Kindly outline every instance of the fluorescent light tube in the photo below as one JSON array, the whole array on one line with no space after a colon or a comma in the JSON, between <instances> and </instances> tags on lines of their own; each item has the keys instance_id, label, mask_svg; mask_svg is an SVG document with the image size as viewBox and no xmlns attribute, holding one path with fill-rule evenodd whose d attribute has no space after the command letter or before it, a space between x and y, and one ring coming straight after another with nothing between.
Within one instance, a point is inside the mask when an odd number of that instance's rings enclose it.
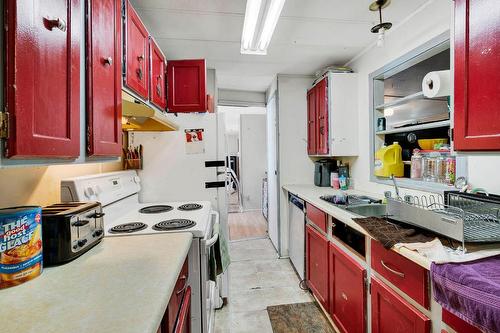
<instances>
[{"instance_id":1,"label":"fluorescent light tube","mask_svg":"<svg viewBox=\"0 0 500 333\"><path fill-rule=\"evenodd\" d=\"M285 2L285 0L271 0L268 11L267 12L259 42L258 47L260 51L265 51L269 44L273 34L278 21Z\"/></svg>"},{"instance_id":2,"label":"fluorescent light tube","mask_svg":"<svg viewBox=\"0 0 500 333\"><path fill-rule=\"evenodd\" d=\"M261 4L262 0L247 0L246 6L244 23L243 28L241 42L241 50L248 50L251 48L253 40L255 34L256 26L260 11Z\"/></svg>"}]
</instances>

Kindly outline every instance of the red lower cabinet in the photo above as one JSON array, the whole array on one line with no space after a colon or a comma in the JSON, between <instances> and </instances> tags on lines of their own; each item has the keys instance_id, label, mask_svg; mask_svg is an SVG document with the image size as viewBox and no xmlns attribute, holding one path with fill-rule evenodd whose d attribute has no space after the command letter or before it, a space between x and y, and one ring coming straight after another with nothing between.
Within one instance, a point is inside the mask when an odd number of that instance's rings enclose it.
<instances>
[{"instance_id":1,"label":"red lower cabinet","mask_svg":"<svg viewBox=\"0 0 500 333\"><path fill-rule=\"evenodd\" d=\"M366 270L354 260L334 244L330 242L329 247L329 266L330 314L336 325L342 332L357 333L365 333L366 302L365 283Z\"/></svg>"},{"instance_id":2,"label":"red lower cabinet","mask_svg":"<svg viewBox=\"0 0 500 333\"><path fill-rule=\"evenodd\" d=\"M425 316L387 286L372 276L371 283L372 326L372 333L426 333L430 331L431 323L430 319Z\"/></svg>"},{"instance_id":3,"label":"red lower cabinet","mask_svg":"<svg viewBox=\"0 0 500 333\"><path fill-rule=\"evenodd\" d=\"M180 318L183 314L182 315L182 310L184 306L186 297L189 289L189 295L190 293L190 288L188 285L188 260L186 260L184 264L173 291L165 314L162 322L161 329L161 333L169 333L178 332L176 327L178 322L180 322ZM189 327L190 316L188 312L187 327Z\"/></svg>"},{"instance_id":4,"label":"red lower cabinet","mask_svg":"<svg viewBox=\"0 0 500 333\"><path fill-rule=\"evenodd\" d=\"M329 243L326 237L312 227L308 225L306 227L306 275L309 288L311 289L313 293L325 309L329 309L328 294L329 296L328 283L328 245Z\"/></svg>"},{"instance_id":5,"label":"red lower cabinet","mask_svg":"<svg viewBox=\"0 0 500 333\"><path fill-rule=\"evenodd\" d=\"M191 295L191 289L189 286L186 290L183 300L178 319L174 332L177 333L189 333L190 331L190 317Z\"/></svg>"},{"instance_id":6,"label":"red lower cabinet","mask_svg":"<svg viewBox=\"0 0 500 333\"><path fill-rule=\"evenodd\" d=\"M477 328L466 322L460 318L443 308L442 313L442 321L452 328L458 333L479 333L482 331L481 330Z\"/></svg>"}]
</instances>

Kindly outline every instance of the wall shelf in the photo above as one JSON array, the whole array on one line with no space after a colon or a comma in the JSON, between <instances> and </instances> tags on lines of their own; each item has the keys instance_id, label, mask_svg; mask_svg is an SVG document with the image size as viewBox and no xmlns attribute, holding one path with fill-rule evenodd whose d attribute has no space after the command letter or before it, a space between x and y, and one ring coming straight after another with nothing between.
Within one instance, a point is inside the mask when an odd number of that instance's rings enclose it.
<instances>
[{"instance_id":1,"label":"wall shelf","mask_svg":"<svg viewBox=\"0 0 500 333\"><path fill-rule=\"evenodd\" d=\"M411 101L422 99L423 99L431 101L448 102L447 101L446 97L432 98L428 98L424 96L423 91L419 91L419 92L409 95L406 96L393 101L389 102L376 106L375 107L376 110L382 111L386 109L395 107L406 104L407 103Z\"/></svg>"},{"instance_id":2,"label":"wall shelf","mask_svg":"<svg viewBox=\"0 0 500 333\"><path fill-rule=\"evenodd\" d=\"M443 127L447 127L450 126L450 120L443 120L445 121L440 121L421 124L414 125L412 126L408 126L392 129L381 131L376 132L377 135L383 135L390 134L407 132L428 129Z\"/></svg>"}]
</instances>

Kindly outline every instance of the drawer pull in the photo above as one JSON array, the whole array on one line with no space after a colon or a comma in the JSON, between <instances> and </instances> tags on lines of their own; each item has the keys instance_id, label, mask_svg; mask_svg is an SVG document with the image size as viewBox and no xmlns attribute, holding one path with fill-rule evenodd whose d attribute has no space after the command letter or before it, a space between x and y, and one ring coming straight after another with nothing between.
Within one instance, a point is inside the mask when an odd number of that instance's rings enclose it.
<instances>
[{"instance_id":1,"label":"drawer pull","mask_svg":"<svg viewBox=\"0 0 500 333\"><path fill-rule=\"evenodd\" d=\"M180 280L184 280L184 284L182 289L178 290L176 293L176 295L179 295L185 291L187 287L187 276L183 275L184 276L180 277Z\"/></svg>"},{"instance_id":2,"label":"drawer pull","mask_svg":"<svg viewBox=\"0 0 500 333\"><path fill-rule=\"evenodd\" d=\"M387 270L392 273L401 277L402 278L406 277L405 276L405 274L401 272L397 271L393 269L392 269L385 264L383 260L380 261L382 266Z\"/></svg>"}]
</instances>

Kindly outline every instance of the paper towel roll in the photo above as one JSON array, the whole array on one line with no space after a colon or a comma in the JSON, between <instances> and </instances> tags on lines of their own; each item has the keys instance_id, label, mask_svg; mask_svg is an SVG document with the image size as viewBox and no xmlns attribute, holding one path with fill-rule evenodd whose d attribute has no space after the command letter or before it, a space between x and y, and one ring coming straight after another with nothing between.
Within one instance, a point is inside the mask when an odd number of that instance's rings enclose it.
<instances>
[{"instance_id":1,"label":"paper towel roll","mask_svg":"<svg viewBox=\"0 0 500 333\"><path fill-rule=\"evenodd\" d=\"M424 96L430 98L448 96L450 95L450 70L444 70L442 71L438 71L430 72L426 74L422 82L422 89Z\"/></svg>"}]
</instances>

